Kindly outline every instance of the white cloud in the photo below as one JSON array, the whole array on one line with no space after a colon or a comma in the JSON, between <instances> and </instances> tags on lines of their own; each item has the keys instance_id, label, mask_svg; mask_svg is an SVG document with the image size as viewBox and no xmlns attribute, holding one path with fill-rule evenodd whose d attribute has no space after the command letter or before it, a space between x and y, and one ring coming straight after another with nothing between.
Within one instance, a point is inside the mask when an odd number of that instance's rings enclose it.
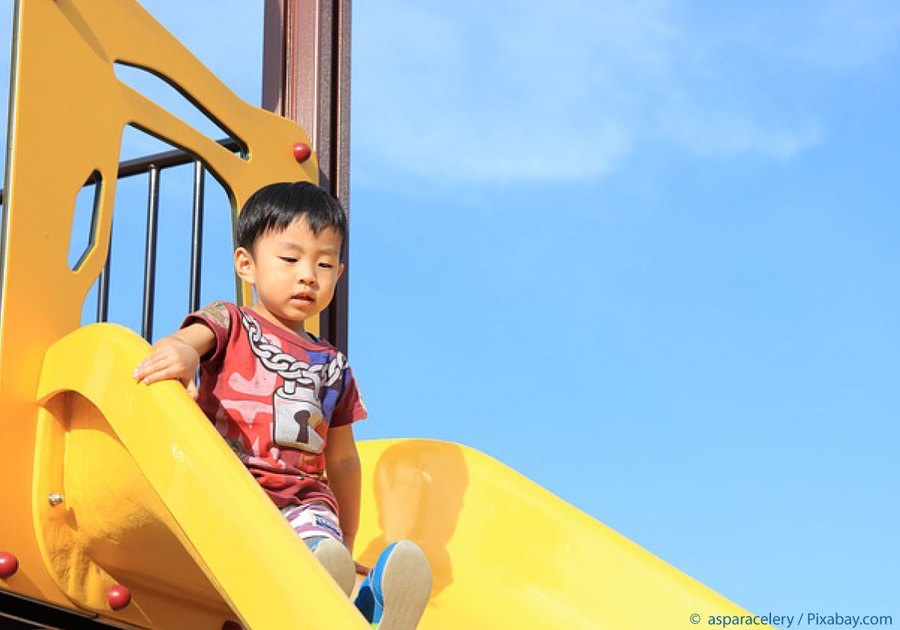
<instances>
[{"instance_id":1,"label":"white cloud","mask_svg":"<svg viewBox=\"0 0 900 630\"><path fill-rule=\"evenodd\" d=\"M815 106L801 107L781 96L782 86L811 69L813 51L875 33L875 40L854 58L861 64L891 53L899 26L886 19L875 21L836 2L794 11L782 8L719 16L719 25L703 11L692 18L685 3L662 0L541 3L518 1L437 3L385 0L372 4L354 4L354 159L377 177L410 175L438 181L556 180L606 176L644 147L667 145L674 150L707 158L753 155L788 161L826 138L824 122Z\"/></svg>"},{"instance_id":2,"label":"white cloud","mask_svg":"<svg viewBox=\"0 0 900 630\"><path fill-rule=\"evenodd\" d=\"M669 138L684 148L701 157L731 157L750 154L787 161L804 151L819 144L823 137L823 132L820 126L814 123L803 123L788 127L774 126L742 116L716 113L702 119L694 117L692 113L681 115L670 115L663 127Z\"/></svg>"},{"instance_id":3,"label":"white cloud","mask_svg":"<svg viewBox=\"0 0 900 630\"><path fill-rule=\"evenodd\" d=\"M379 5L379 14L356 19L356 25L369 18L375 22L366 26L367 39L354 48L354 150L410 173L437 179L502 180L597 176L607 173L632 151L633 135L614 113L595 108L594 98L618 104L628 95L614 76L616 64L599 62L590 21L569 7L570 16L560 20L559 8L508 6L474 10L467 22L465 7L455 19L414 5ZM634 22L634 12L616 10L604 16L617 33L631 32L605 48L636 60L635 64L652 69L660 61L651 44L655 24ZM583 9L594 15L597 7L586 5Z\"/></svg>"}]
</instances>

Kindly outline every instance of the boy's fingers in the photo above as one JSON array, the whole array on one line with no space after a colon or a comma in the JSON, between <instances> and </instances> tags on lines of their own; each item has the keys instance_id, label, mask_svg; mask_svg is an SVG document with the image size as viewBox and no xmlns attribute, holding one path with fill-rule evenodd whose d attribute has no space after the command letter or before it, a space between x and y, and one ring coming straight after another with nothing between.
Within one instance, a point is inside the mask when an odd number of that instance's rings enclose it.
<instances>
[{"instance_id":1,"label":"boy's fingers","mask_svg":"<svg viewBox=\"0 0 900 630\"><path fill-rule=\"evenodd\" d=\"M172 362L170 357L166 355L161 355L155 354L140 362L133 372L133 377L138 378L148 375L159 370L171 367Z\"/></svg>"},{"instance_id":2,"label":"boy's fingers","mask_svg":"<svg viewBox=\"0 0 900 630\"><path fill-rule=\"evenodd\" d=\"M162 358L157 353L153 353L139 363L133 371L133 375L136 377L140 374L147 374L159 363Z\"/></svg>"},{"instance_id":3,"label":"boy's fingers","mask_svg":"<svg viewBox=\"0 0 900 630\"><path fill-rule=\"evenodd\" d=\"M158 351L153 353L146 358L140 363L144 365L164 362L171 359L171 353L164 351Z\"/></svg>"},{"instance_id":4,"label":"boy's fingers","mask_svg":"<svg viewBox=\"0 0 900 630\"><path fill-rule=\"evenodd\" d=\"M178 377L178 370L173 368L167 368L163 369L155 370L151 373L148 373L142 380L143 383L148 385L158 381L172 379Z\"/></svg>"}]
</instances>

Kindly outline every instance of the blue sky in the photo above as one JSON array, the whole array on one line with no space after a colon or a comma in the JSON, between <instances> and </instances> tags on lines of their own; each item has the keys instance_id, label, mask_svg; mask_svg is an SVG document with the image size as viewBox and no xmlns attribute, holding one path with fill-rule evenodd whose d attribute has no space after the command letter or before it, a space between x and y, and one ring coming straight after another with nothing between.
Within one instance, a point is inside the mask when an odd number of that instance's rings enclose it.
<instances>
[{"instance_id":1,"label":"blue sky","mask_svg":"<svg viewBox=\"0 0 900 630\"><path fill-rule=\"evenodd\" d=\"M900 252L898 247L900 7L888 1L761 3L721 6L693 1L573 2L560 7L538 2L355 1L353 18L352 209L350 355L372 417L358 426L358 437L428 437L463 443L496 457L724 595L759 613L890 614L899 617L900 547L896 534L900 395ZM245 100L260 102L261 3L144 1L145 6ZM156 328L164 333L177 326L186 303L186 268L160 272L161 286L177 287L176 297L161 296ZM182 171L164 181L164 233L184 243L188 201L174 190L189 177ZM230 291L229 251L207 251L204 301ZM130 215L134 230L117 230L114 252L141 251L143 222L139 208ZM113 302L113 319L136 327L139 293ZM135 155L155 144L132 134L123 153ZM210 230L225 235L224 211L210 210ZM120 198L141 200L142 187L123 184ZM9 42L11 10L2 19L4 41ZM224 197L215 190L209 207L224 207Z\"/></svg>"}]
</instances>

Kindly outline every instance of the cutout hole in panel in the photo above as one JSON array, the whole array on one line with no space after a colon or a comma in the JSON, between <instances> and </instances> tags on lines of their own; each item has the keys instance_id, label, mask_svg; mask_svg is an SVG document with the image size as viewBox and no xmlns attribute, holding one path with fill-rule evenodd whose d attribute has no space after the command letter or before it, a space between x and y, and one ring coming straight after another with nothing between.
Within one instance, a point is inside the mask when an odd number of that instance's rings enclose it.
<instances>
[{"instance_id":1,"label":"cutout hole in panel","mask_svg":"<svg viewBox=\"0 0 900 630\"><path fill-rule=\"evenodd\" d=\"M95 169L87 179L76 196L67 259L70 269L77 271L81 266L96 242L97 217L102 189L102 175Z\"/></svg>"},{"instance_id":2,"label":"cutout hole in panel","mask_svg":"<svg viewBox=\"0 0 900 630\"><path fill-rule=\"evenodd\" d=\"M165 170L161 179L159 216L158 221L158 257L153 325L153 337L157 339L176 332L191 309L190 299L195 165L192 163ZM203 181L200 263L199 308L203 307L216 300L235 301L235 281L231 219L231 201L226 191L212 174L204 168Z\"/></svg>"},{"instance_id":3,"label":"cutout hole in panel","mask_svg":"<svg viewBox=\"0 0 900 630\"><path fill-rule=\"evenodd\" d=\"M154 161L159 170L154 299L151 342L175 332L189 311L193 221L195 161L178 147L129 124L123 132L119 158L176 153L185 154L180 165L171 165L172 159ZM140 334L142 327L149 179L146 167L136 174L122 177L117 180L110 250L109 294L106 320L128 327ZM201 307L215 300L235 301L235 276L233 268L233 195L205 165L203 174L200 300ZM82 325L98 321L100 278L88 293L82 308ZM130 170L138 170L134 159Z\"/></svg>"},{"instance_id":4,"label":"cutout hole in panel","mask_svg":"<svg viewBox=\"0 0 900 630\"><path fill-rule=\"evenodd\" d=\"M107 320L127 327L142 334L148 218L150 195L150 175L145 164L133 174L118 178L117 185L111 239L108 310ZM165 307L159 298L165 290L159 279L160 266L181 264L174 260L168 260L162 250L162 241L180 238L181 234L168 234L161 229L160 217L172 205L169 190L175 176L182 167L171 167L158 170L158 206L156 240L156 255L152 265L156 280L153 294L154 312ZM127 125L123 131L120 149L120 164L128 158L141 158L153 155L182 152L180 148L133 125ZM183 194L190 199L190 193L187 189Z\"/></svg>"},{"instance_id":5,"label":"cutout hole in panel","mask_svg":"<svg viewBox=\"0 0 900 630\"><path fill-rule=\"evenodd\" d=\"M240 158L247 160L249 153L246 144L239 138L198 101L192 97L188 91L164 75L150 69L116 60L114 64L115 75L120 81L184 122L213 141L221 143L226 139L237 145ZM132 155L122 157L127 159L139 156Z\"/></svg>"},{"instance_id":6,"label":"cutout hole in panel","mask_svg":"<svg viewBox=\"0 0 900 630\"><path fill-rule=\"evenodd\" d=\"M236 276L234 269L234 224L236 212L232 195L212 174L207 171L205 187L205 206L203 220L203 238L200 297L200 307L217 300L226 300L237 303Z\"/></svg>"}]
</instances>

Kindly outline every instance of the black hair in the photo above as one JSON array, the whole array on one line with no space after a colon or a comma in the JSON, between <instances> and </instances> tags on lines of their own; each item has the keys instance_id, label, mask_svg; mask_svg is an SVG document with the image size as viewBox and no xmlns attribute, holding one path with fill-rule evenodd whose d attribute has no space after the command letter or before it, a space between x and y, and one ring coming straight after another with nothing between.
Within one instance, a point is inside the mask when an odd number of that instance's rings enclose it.
<instances>
[{"instance_id":1,"label":"black hair","mask_svg":"<svg viewBox=\"0 0 900 630\"><path fill-rule=\"evenodd\" d=\"M308 181L275 183L262 187L251 195L244 205L239 217L236 232L237 245L246 249L252 253L252 247L259 237L270 231L283 231L297 219L304 217L310 230L317 236L322 230L333 228L344 238L347 228L347 217L339 201L322 188Z\"/></svg>"}]
</instances>

